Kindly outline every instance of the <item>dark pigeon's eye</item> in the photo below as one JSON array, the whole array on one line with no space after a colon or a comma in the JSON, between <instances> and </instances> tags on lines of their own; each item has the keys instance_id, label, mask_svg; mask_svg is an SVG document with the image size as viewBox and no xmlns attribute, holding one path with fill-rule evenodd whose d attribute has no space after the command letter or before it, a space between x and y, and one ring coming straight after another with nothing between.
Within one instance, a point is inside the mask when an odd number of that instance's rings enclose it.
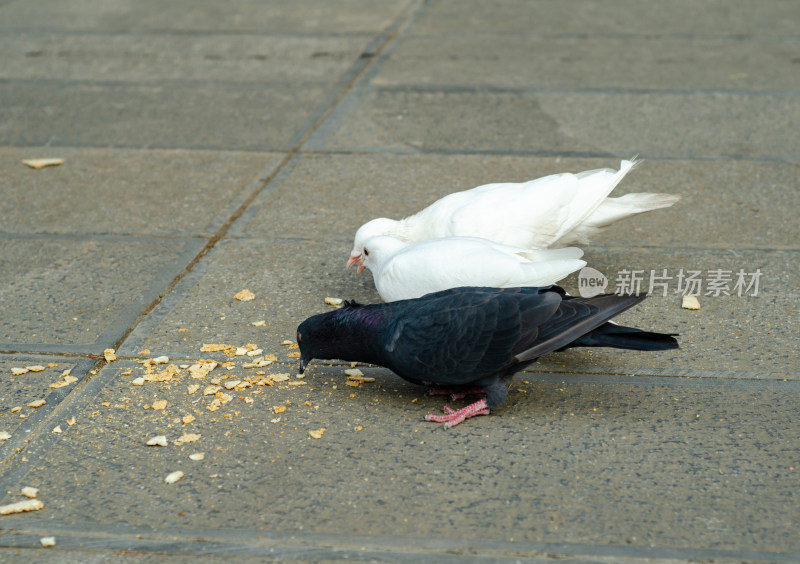
<instances>
[{"instance_id":1,"label":"dark pigeon's eye","mask_svg":"<svg viewBox=\"0 0 800 564\"><path fill-rule=\"evenodd\" d=\"M298 332L297 335L297 343L299 344L301 341L301 333Z\"/></svg>"}]
</instances>

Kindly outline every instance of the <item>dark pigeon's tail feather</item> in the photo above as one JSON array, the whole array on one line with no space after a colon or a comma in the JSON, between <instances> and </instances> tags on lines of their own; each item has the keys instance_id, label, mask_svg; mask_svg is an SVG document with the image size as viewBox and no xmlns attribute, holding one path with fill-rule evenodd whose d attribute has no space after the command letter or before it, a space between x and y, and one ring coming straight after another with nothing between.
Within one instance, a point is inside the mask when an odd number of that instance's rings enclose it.
<instances>
[{"instance_id":1,"label":"dark pigeon's tail feather","mask_svg":"<svg viewBox=\"0 0 800 564\"><path fill-rule=\"evenodd\" d=\"M667 334L645 331L634 328L622 326L611 323L605 323L574 341L564 348L579 347L608 347L633 350L650 351L670 350L680 348L675 338L676 334Z\"/></svg>"}]
</instances>

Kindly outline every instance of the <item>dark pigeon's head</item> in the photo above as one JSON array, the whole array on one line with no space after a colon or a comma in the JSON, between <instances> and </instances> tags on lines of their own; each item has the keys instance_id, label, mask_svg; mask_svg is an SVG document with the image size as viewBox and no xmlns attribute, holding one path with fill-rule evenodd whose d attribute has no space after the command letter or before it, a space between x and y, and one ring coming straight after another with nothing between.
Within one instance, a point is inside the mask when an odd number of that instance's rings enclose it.
<instances>
[{"instance_id":1,"label":"dark pigeon's head","mask_svg":"<svg viewBox=\"0 0 800 564\"><path fill-rule=\"evenodd\" d=\"M299 371L301 375L312 359L347 359L348 353L354 347L352 335L353 318L352 313L359 305L352 302L345 302L345 306L340 309L309 317L298 326L296 338L301 353Z\"/></svg>"}]
</instances>

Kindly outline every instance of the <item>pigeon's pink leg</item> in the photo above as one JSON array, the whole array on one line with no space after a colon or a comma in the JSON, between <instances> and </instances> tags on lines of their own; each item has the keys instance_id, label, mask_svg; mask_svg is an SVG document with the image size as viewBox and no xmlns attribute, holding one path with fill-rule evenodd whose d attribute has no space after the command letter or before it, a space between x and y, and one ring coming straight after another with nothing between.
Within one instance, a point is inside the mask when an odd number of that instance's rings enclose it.
<instances>
[{"instance_id":1,"label":"pigeon's pink leg","mask_svg":"<svg viewBox=\"0 0 800 564\"><path fill-rule=\"evenodd\" d=\"M452 401L462 399L468 395L473 394L481 394L486 392L482 387L471 387L469 388L454 389L438 388L432 388L426 391L425 395L429 396L438 395L450 395Z\"/></svg>"},{"instance_id":2,"label":"pigeon's pink leg","mask_svg":"<svg viewBox=\"0 0 800 564\"><path fill-rule=\"evenodd\" d=\"M461 409L455 410L446 406L443 408L447 415L437 415L429 414L425 416L425 421L444 422L446 430L462 422L467 418L478 415L488 415L490 411L485 398L484 398Z\"/></svg>"}]
</instances>

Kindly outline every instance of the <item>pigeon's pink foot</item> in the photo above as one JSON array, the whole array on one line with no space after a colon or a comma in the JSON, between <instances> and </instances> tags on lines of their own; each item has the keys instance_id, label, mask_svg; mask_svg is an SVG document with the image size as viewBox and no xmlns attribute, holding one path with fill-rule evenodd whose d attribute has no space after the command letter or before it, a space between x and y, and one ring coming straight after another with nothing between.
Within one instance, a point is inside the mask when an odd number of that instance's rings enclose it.
<instances>
[{"instance_id":1,"label":"pigeon's pink foot","mask_svg":"<svg viewBox=\"0 0 800 564\"><path fill-rule=\"evenodd\" d=\"M429 396L440 395L449 395L452 401L456 401L462 399L468 395L473 394L482 394L486 391L480 387L471 387L469 388L450 389L444 388L432 388L426 391L425 395Z\"/></svg>"},{"instance_id":2,"label":"pigeon's pink foot","mask_svg":"<svg viewBox=\"0 0 800 564\"><path fill-rule=\"evenodd\" d=\"M454 410L448 406L444 406L445 415L437 415L429 414L425 416L425 421L441 422L445 423L444 427L447 429L459 424L468 418L478 415L488 415L490 412L485 398L480 400L458 410Z\"/></svg>"}]
</instances>

